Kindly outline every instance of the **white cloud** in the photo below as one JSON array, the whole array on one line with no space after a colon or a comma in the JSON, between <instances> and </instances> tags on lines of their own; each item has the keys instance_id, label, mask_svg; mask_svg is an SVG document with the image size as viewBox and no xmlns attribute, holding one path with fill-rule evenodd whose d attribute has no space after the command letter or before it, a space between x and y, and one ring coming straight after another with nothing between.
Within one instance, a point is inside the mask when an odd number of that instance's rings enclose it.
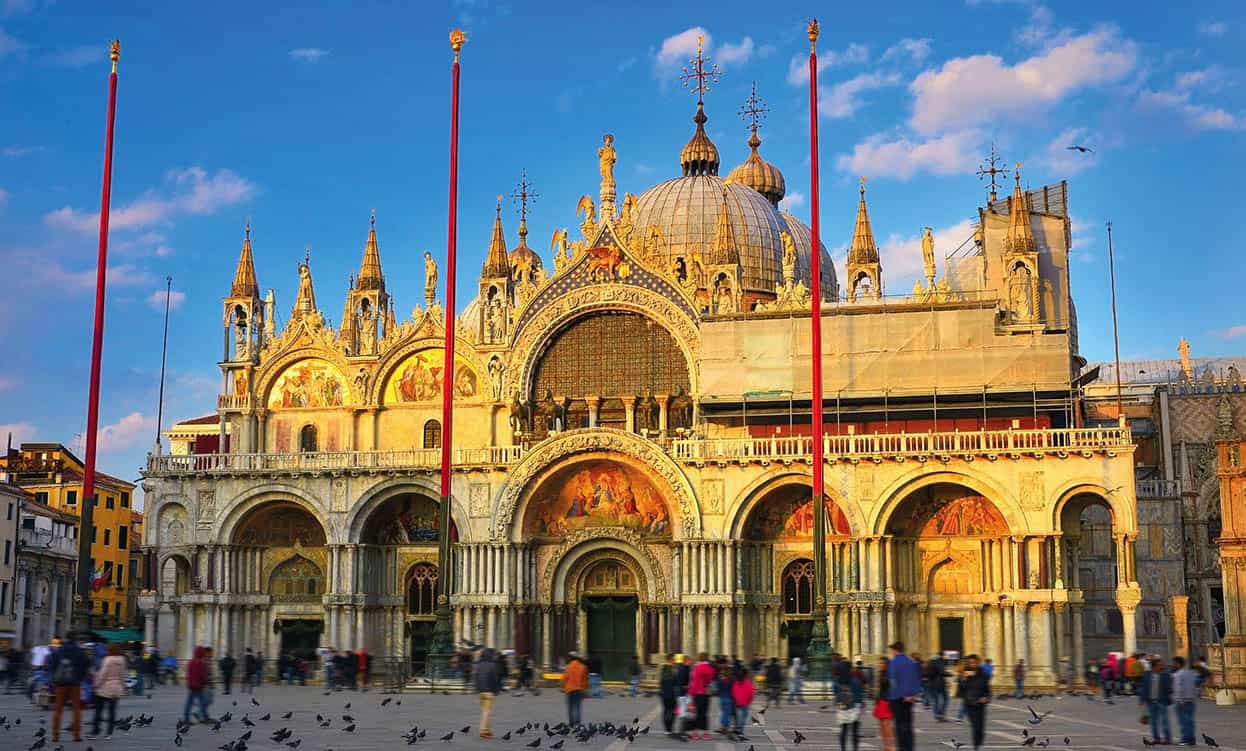
<instances>
[{"instance_id":1,"label":"white cloud","mask_svg":"<svg viewBox=\"0 0 1246 751\"><path fill-rule=\"evenodd\" d=\"M100 451L117 451L131 448L141 441L154 440L156 423L154 416L145 415L137 411L126 415L116 422L99 428L97 435L97 444Z\"/></svg>"},{"instance_id":2,"label":"white cloud","mask_svg":"<svg viewBox=\"0 0 1246 751\"><path fill-rule=\"evenodd\" d=\"M1199 33L1205 36L1212 37L1222 37L1227 31L1227 24L1223 22L1211 20L1206 20L1199 23L1196 28Z\"/></svg>"},{"instance_id":3,"label":"white cloud","mask_svg":"<svg viewBox=\"0 0 1246 751\"><path fill-rule=\"evenodd\" d=\"M660 69L676 68L684 64L696 53L698 37L704 37L704 46L708 47L712 41L710 34L702 26L695 26L678 33L663 40L656 55L655 64Z\"/></svg>"},{"instance_id":4,"label":"white cloud","mask_svg":"<svg viewBox=\"0 0 1246 751\"><path fill-rule=\"evenodd\" d=\"M1067 128L1047 144L1042 153L1037 157L1037 161L1050 172L1063 178L1077 173L1085 169L1095 166L1099 163L1100 156L1098 144L1094 139L1088 138L1090 132L1084 128ZM1088 153L1084 153L1068 148L1074 145L1085 146L1093 150Z\"/></svg>"},{"instance_id":5,"label":"white cloud","mask_svg":"<svg viewBox=\"0 0 1246 751\"><path fill-rule=\"evenodd\" d=\"M299 48L291 49L288 54L291 59L301 62L311 64L316 63L329 54L329 50L321 48L309 47L311 48Z\"/></svg>"},{"instance_id":6,"label":"white cloud","mask_svg":"<svg viewBox=\"0 0 1246 751\"><path fill-rule=\"evenodd\" d=\"M154 309L161 311L165 310L166 300L166 289L159 289L152 292L146 299L147 304ZM168 301L171 309L178 309L184 301L186 296L185 293L177 290L172 290L168 295Z\"/></svg>"},{"instance_id":7,"label":"white cloud","mask_svg":"<svg viewBox=\"0 0 1246 751\"><path fill-rule=\"evenodd\" d=\"M0 59L11 54L18 54L23 52L27 49L28 45L7 33L0 26Z\"/></svg>"},{"instance_id":8,"label":"white cloud","mask_svg":"<svg viewBox=\"0 0 1246 751\"><path fill-rule=\"evenodd\" d=\"M11 146L0 149L0 154L7 158L19 158L30 154L42 150L42 147L32 147Z\"/></svg>"},{"instance_id":9,"label":"white cloud","mask_svg":"<svg viewBox=\"0 0 1246 751\"><path fill-rule=\"evenodd\" d=\"M71 292L80 292L93 291L96 284L97 270L93 267L75 271L66 268L58 262L44 259L28 259L31 272L27 278L34 284L49 286ZM110 265L107 276L108 287L148 286L156 282L153 275L130 264Z\"/></svg>"},{"instance_id":10,"label":"white cloud","mask_svg":"<svg viewBox=\"0 0 1246 751\"><path fill-rule=\"evenodd\" d=\"M869 50L867 46L857 43L850 43L844 50L829 50L818 54L817 69L820 76L828 68L844 65L862 64L869 59ZM796 56L790 61L787 80L790 84L797 85L809 83L808 56Z\"/></svg>"},{"instance_id":11,"label":"white cloud","mask_svg":"<svg viewBox=\"0 0 1246 751\"><path fill-rule=\"evenodd\" d=\"M916 64L923 62L929 55L931 51L931 40L927 38L916 39L912 38L904 38L885 50L880 60L884 62L909 59Z\"/></svg>"},{"instance_id":12,"label":"white cloud","mask_svg":"<svg viewBox=\"0 0 1246 751\"><path fill-rule=\"evenodd\" d=\"M861 98L863 92L900 84L900 74L867 73L862 74L828 88L819 87L819 112L823 117L838 118L851 117L864 103Z\"/></svg>"},{"instance_id":13,"label":"white cloud","mask_svg":"<svg viewBox=\"0 0 1246 751\"><path fill-rule=\"evenodd\" d=\"M910 292L913 282L919 278L923 278L923 259L921 247L921 232L910 236L891 234L879 246L880 261L883 269L885 284L890 290L889 294L906 294ZM967 218L952 225L931 231L935 245L937 276L941 277L945 271L943 260L947 254L957 249L965 240L973 235L974 223Z\"/></svg>"},{"instance_id":14,"label":"white cloud","mask_svg":"<svg viewBox=\"0 0 1246 751\"><path fill-rule=\"evenodd\" d=\"M839 155L836 161L838 168L853 174L880 177L888 176L906 180L918 172L928 172L938 175L962 174L972 171L983 139L982 133L974 130L965 130L950 133L924 141L913 141L905 136L892 138L886 133L875 134L854 146L852 153Z\"/></svg>"},{"instance_id":15,"label":"white cloud","mask_svg":"<svg viewBox=\"0 0 1246 751\"><path fill-rule=\"evenodd\" d=\"M1246 336L1246 324L1237 324L1221 330L1218 332L1220 336L1226 339L1234 339Z\"/></svg>"},{"instance_id":16,"label":"white cloud","mask_svg":"<svg viewBox=\"0 0 1246 751\"><path fill-rule=\"evenodd\" d=\"M724 43L715 50L715 61L724 65L730 65L736 63L747 63L754 54L754 42L751 37L745 36L738 44Z\"/></svg>"},{"instance_id":17,"label":"white cloud","mask_svg":"<svg viewBox=\"0 0 1246 751\"><path fill-rule=\"evenodd\" d=\"M202 167L195 166L166 173L164 191L148 190L139 198L110 212L110 227L116 229L138 229L170 220L181 214L203 215L210 214L223 207L239 203L251 197L256 189L254 184L229 170L223 168L210 176ZM50 226L66 228L85 233L92 233L98 230L99 214L66 206L44 215L44 223Z\"/></svg>"},{"instance_id":18,"label":"white cloud","mask_svg":"<svg viewBox=\"0 0 1246 751\"><path fill-rule=\"evenodd\" d=\"M791 191L786 193L784 198L780 201L779 206L780 210L787 213L793 213L797 210L804 207L806 203L806 197L804 193L797 191Z\"/></svg>"},{"instance_id":19,"label":"white cloud","mask_svg":"<svg viewBox=\"0 0 1246 751\"><path fill-rule=\"evenodd\" d=\"M1121 37L1114 28L1100 28L1086 34L1070 38L1013 66L1006 65L998 55L984 54L948 60L939 70L922 72L911 85L915 105L910 124L920 132L929 134L988 122L1002 116L1016 116L1056 102L1077 90L1118 81L1135 68L1138 56L1137 44Z\"/></svg>"},{"instance_id":20,"label":"white cloud","mask_svg":"<svg viewBox=\"0 0 1246 751\"><path fill-rule=\"evenodd\" d=\"M1139 98L1139 106L1144 109L1170 111L1176 113L1186 126L1194 130L1241 130L1246 127L1246 116L1233 114L1219 108L1190 102L1191 92L1177 89L1164 91L1144 90Z\"/></svg>"},{"instance_id":21,"label":"white cloud","mask_svg":"<svg viewBox=\"0 0 1246 751\"><path fill-rule=\"evenodd\" d=\"M62 49L48 56L47 61L55 65L78 68L105 60L107 49L102 43L96 45L86 45Z\"/></svg>"},{"instance_id":22,"label":"white cloud","mask_svg":"<svg viewBox=\"0 0 1246 751\"><path fill-rule=\"evenodd\" d=\"M11 439L12 446L16 447L20 446L22 442L31 442L36 440L38 432L36 427L30 422L18 422L16 423L10 423L0 424L0 441L8 441Z\"/></svg>"}]
</instances>

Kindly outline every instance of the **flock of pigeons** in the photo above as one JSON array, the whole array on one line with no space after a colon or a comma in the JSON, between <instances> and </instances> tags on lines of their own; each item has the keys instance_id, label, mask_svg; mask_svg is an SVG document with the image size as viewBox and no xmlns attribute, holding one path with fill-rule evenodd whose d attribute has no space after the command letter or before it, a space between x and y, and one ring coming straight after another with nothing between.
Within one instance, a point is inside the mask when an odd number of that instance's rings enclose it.
<instances>
[{"instance_id":1,"label":"flock of pigeons","mask_svg":"<svg viewBox=\"0 0 1246 751\"><path fill-rule=\"evenodd\" d=\"M605 722L574 725L563 722L556 724L529 722L500 736L501 741L523 740L528 733L531 739L524 743L524 748L560 751L568 739L584 744L596 738L608 738L633 743L638 736L646 736L650 731L650 726L640 727L640 717L633 717L631 722ZM258 723L272 722L272 712L267 712L252 719L248 710L238 721L245 729L240 735L217 747L219 751L249 751ZM304 742L290 726L283 726L266 735L269 741L296 751ZM151 726L155 720L154 715L141 713L116 720L115 730L126 732ZM61 744L49 749L45 718L33 735L34 740L26 751L65 751ZM1051 737L1041 738L1023 727L1019 746L1047 749L1052 741ZM342 733L355 733L358 727L356 718L350 714L352 704L348 702L344 705L338 728ZM205 722L200 726L219 734L235 719L232 711ZM429 729L416 725L399 736L409 745L414 745L426 738ZM180 748L194 725L177 719L172 743ZM1026 721L1031 727L1038 727L1053 713L1049 710L1041 713L1027 703L1030 716ZM472 727L467 725L439 736L438 740L449 743L455 739L456 734L467 735ZM0 728L9 731L21 725L20 716L10 721L7 716L0 716ZM335 718L316 714L315 719L318 729L331 729ZM401 706L402 700L389 696L380 701L380 707ZM953 749L965 749L966 743L953 739L942 744ZM800 745L807 737L795 728L792 732L794 745ZM1210 748L1219 748L1217 741L1203 732L1203 743ZM295 711L286 711L280 715L280 721L294 720ZM254 708L260 708L262 703L252 696L250 701ZM1072 738L1063 736L1063 746L1071 746ZM1144 746L1157 745L1149 738L1143 737ZM831 705L823 705L818 710L830 710ZM94 751L93 746L87 746L83 751ZM751 744L746 751L757 751ZM760 725L755 716L752 724ZM756 714L764 716L764 708Z\"/></svg>"}]
</instances>

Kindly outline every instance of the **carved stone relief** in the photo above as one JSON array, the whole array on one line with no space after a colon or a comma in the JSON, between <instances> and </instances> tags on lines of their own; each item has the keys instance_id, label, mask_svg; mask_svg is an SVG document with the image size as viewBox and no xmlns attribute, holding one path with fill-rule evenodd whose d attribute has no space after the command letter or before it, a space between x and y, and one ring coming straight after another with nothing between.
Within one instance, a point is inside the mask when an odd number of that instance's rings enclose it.
<instances>
[{"instance_id":1,"label":"carved stone relief","mask_svg":"<svg viewBox=\"0 0 1246 751\"><path fill-rule=\"evenodd\" d=\"M719 515L723 513L724 483L723 479L706 479L701 481L701 491L702 509L705 514Z\"/></svg>"},{"instance_id":2,"label":"carved stone relief","mask_svg":"<svg viewBox=\"0 0 1246 751\"><path fill-rule=\"evenodd\" d=\"M489 516L489 484L480 482L471 484L469 490L469 515L475 518L483 518Z\"/></svg>"}]
</instances>

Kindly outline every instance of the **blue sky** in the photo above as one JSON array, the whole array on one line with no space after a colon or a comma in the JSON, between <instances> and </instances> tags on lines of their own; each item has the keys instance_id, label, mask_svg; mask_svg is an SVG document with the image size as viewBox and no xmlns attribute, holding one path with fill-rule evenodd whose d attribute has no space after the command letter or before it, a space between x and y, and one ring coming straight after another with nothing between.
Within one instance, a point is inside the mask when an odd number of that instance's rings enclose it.
<instances>
[{"instance_id":1,"label":"blue sky","mask_svg":"<svg viewBox=\"0 0 1246 751\"><path fill-rule=\"evenodd\" d=\"M1177 338L1187 336L1197 357L1246 350L1246 316L1240 308L1246 238L1239 225L1246 111L1242 57L1246 19L1241 3L1049 3L988 0L854 4L750 2L626 4L491 2L168 3L0 1L0 349L0 436L80 444L84 424L109 37L122 38L101 427L101 469L133 479L154 437L164 275L175 277L165 422L212 412L220 382L221 309L249 215L260 286L274 288L284 316L297 286L296 264L309 244L318 302L336 321L349 275L359 266L370 210L375 208L383 266L400 311L407 314L423 295L422 251L445 252L450 27L469 31L463 70L459 299L470 300L487 243L496 195L511 193L524 168L540 195L531 211L531 245L544 253L555 227L576 226L575 199L597 189L596 149L604 132L616 135L620 189L635 193L678 173L678 151L691 133L694 99L676 77L702 32L723 76L707 97L708 129L728 169L746 156L747 129L736 115L753 80L771 109L762 132L764 156L784 169L793 213L807 216L808 174L804 20L821 13L822 239L834 250L850 239L858 175L868 175L871 213L889 292L903 293L920 267L919 229L934 226L941 254L961 242L986 191L974 174L992 141L1032 187L1069 179L1076 259L1072 268L1083 354L1093 360L1111 357L1104 221L1115 221L1123 358L1174 357ZM504 217L513 242L518 220L508 199ZM1065 150L1073 142L1095 149L1085 156Z\"/></svg>"}]
</instances>

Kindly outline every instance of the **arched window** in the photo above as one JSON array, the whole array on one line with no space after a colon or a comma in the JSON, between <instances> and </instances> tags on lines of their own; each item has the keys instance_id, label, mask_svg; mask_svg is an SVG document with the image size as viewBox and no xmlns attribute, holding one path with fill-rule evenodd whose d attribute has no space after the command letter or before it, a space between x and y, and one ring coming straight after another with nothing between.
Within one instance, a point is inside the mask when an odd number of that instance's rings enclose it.
<instances>
[{"instance_id":1,"label":"arched window","mask_svg":"<svg viewBox=\"0 0 1246 751\"><path fill-rule=\"evenodd\" d=\"M812 597L814 574L814 565L812 561L803 559L791 562L785 569L782 578L783 605L785 615L807 615L812 614L813 606Z\"/></svg>"},{"instance_id":2,"label":"arched window","mask_svg":"<svg viewBox=\"0 0 1246 751\"><path fill-rule=\"evenodd\" d=\"M300 433L299 446L301 452L314 452L318 450L317 441L317 428L313 425L309 424L302 427Z\"/></svg>"},{"instance_id":3,"label":"arched window","mask_svg":"<svg viewBox=\"0 0 1246 751\"><path fill-rule=\"evenodd\" d=\"M441 448L442 442L442 430L440 422L435 419L430 419L424 424L423 433L423 448L428 449L432 449Z\"/></svg>"},{"instance_id":4,"label":"arched window","mask_svg":"<svg viewBox=\"0 0 1246 751\"><path fill-rule=\"evenodd\" d=\"M284 600L309 600L318 598L322 593L323 578L320 568L310 560L299 555L280 564L273 572L270 587L270 593L274 598Z\"/></svg>"},{"instance_id":5,"label":"arched window","mask_svg":"<svg viewBox=\"0 0 1246 751\"><path fill-rule=\"evenodd\" d=\"M412 615L433 615L435 607L435 595L438 576L438 567L429 563L421 563L414 566L408 589L408 613Z\"/></svg>"}]
</instances>

